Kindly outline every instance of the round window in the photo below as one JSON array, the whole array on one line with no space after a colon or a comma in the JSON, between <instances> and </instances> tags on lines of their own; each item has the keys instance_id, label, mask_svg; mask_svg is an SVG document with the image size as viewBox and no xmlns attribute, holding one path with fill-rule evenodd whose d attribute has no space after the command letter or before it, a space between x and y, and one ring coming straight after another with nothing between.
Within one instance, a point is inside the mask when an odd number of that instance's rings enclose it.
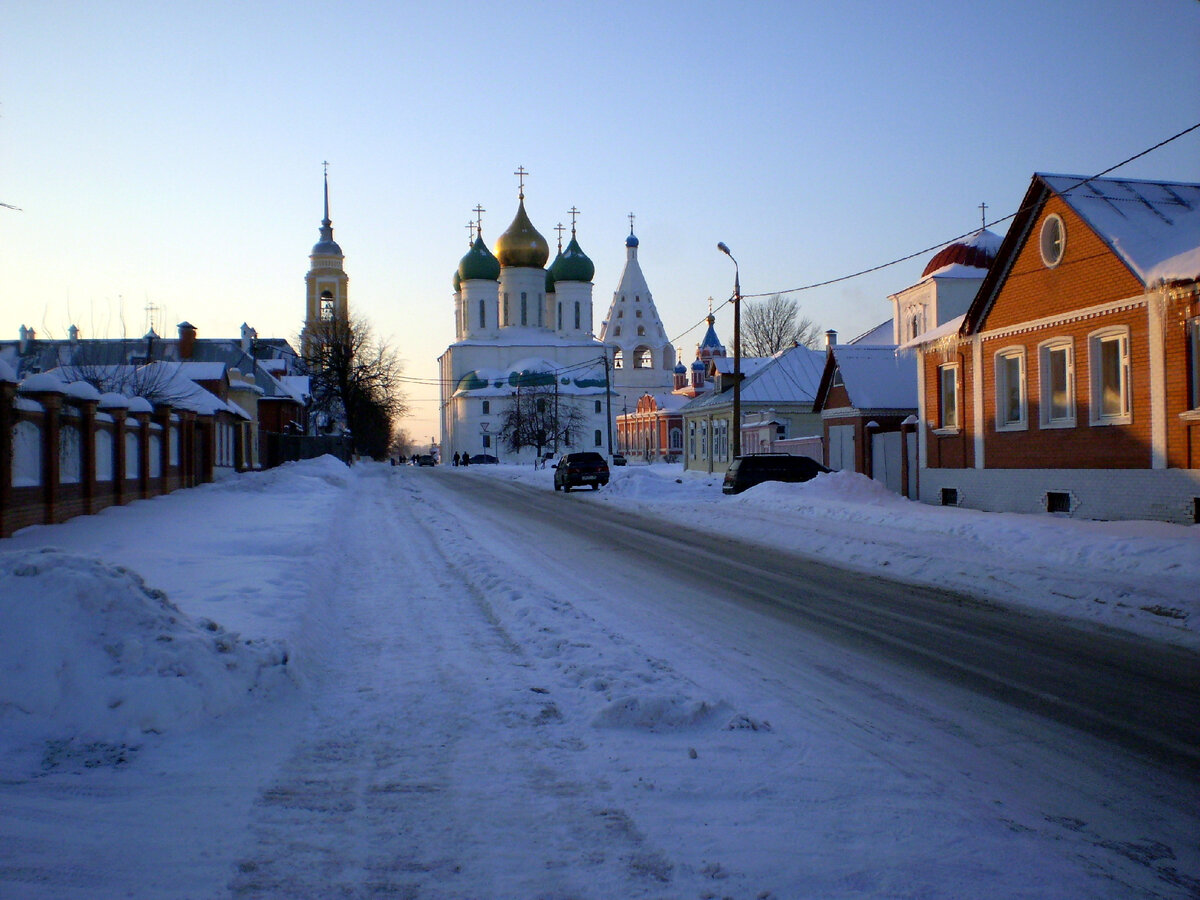
<instances>
[{"instance_id":1,"label":"round window","mask_svg":"<svg viewBox=\"0 0 1200 900\"><path fill-rule=\"evenodd\" d=\"M1062 258L1065 245L1065 230L1063 222L1058 215L1052 214L1044 220L1040 235L1040 248L1042 259L1046 266L1052 268L1058 265Z\"/></svg>"}]
</instances>

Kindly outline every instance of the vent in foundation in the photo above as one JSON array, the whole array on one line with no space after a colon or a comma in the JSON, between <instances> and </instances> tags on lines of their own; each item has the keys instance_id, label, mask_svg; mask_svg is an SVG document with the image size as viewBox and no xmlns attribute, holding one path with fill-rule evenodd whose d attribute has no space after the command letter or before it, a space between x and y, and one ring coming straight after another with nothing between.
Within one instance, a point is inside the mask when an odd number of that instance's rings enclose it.
<instances>
[{"instance_id":1,"label":"vent in foundation","mask_svg":"<svg viewBox=\"0 0 1200 900\"><path fill-rule=\"evenodd\" d=\"M1046 493L1046 511L1049 513L1071 513L1071 495L1067 492L1060 492L1050 491Z\"/></svg>"},{"instance_id":2,"label":"vent in foundation","mask_svg":"<svg viewBox=\"0 0 1200 900\"><path fill-rule=\"evenodd\" d=\"M946 506L958 506L958 492L956 488L941 488L941 505Z\"/></svg>"}]
</instances>

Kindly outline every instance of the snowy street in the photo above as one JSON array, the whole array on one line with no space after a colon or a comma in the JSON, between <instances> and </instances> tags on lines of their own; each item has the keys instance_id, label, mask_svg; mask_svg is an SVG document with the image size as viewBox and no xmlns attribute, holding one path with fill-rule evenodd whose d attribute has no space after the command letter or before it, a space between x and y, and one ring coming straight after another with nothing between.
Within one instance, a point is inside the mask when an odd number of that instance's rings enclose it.
<instances>
[{"instance_id":1,"label":"snowy street","mask_svg":"<svg viewBox=\"0 0 1200 900\"><path fill-rule=\"evenodd\" d=\"M0 897L558 898L1187 897L1200 893L1196 575L1200 574L1198 529L980 515L911 505L856 484L765 485L737 498L721 498L717 480L630 466L600 492L553 493L548 469L343 466L327 457L19 533L0 548ZM849 572L780 557L783 547L862 570ZM1087 553L1108 562L1083 573ZM119 618L123 635L97 636Z\"/></svg>"}]
</instances>

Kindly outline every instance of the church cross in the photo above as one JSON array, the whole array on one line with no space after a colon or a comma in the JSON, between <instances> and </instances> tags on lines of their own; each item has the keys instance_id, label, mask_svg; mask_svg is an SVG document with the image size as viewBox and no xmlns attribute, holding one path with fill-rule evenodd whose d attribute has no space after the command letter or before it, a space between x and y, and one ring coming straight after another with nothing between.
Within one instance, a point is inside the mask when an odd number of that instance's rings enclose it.
<instances>
[{"instance_id":1,"label":"church cross","mask_svg":"<svg viewBox=\"0 0 1200 900\"><path fill-rule=\"evenodd\" d=\"M469 238L468 247L473 246L475 237L474 235L475 223L474 221L469 221L465 227L467 227L469 231Z\"/></svg>"},{"instance_id":2,"label":"church cross","mask_svg":"<svg viewBox=\"0 0 1200 900\"><path fill-rule=\"evenodd\" d=\"M327 175L328 167L329 163L327 161L323 161L322 166L323 164L323 173L326 177Z\"/></svg>"},{"instance_id":3,"label":"church cross","mask_svg":"<svg viewBox=\"0 0 1200 900\"><path fill-rule=\"evenodd\" d=\"M631 212L627 215L630 221L630 230L631 236L634 232L634 224L635 216L633 212Z\"/></svg>"},{"instance_id":4,"label":"church cross","mask_svg":"<svg viewBox=\"0 0 1200 900\"><path fill-rule=\"evenodd\" d=\"M575 206L571 206L573 207L568 211L571 216L572 222L572 228L571 228L573 236L575 235L576 227L576 221L579 211Z\"/></svg>"},{"instance_id":5,"label":"church cross","mask_svg":"<svg viewBox=\"0 0 1200 900\"><path fill-rule=\"evenodd\" d=\"M476 214L476 222L480 235L482 231L482 213L487 211L478 204L473 210Z\"/></svg>"},{"instance_id":6,"label":"church cross","mask_svg":"<svg viewBox=\"0 0 1200 900\"><path fill-rule=\"evenodd\" d=\"M520 200L524 198L523 186L524 178L529 173L520 165L514 174L518 175L519 179L519 194Z\"/></svg>"},{"instance_id":7,"label":"church cross","mask_svg":"<svg viewBox=\"0 0 1200 900\"><path fill-rule=\"evenodd\" d=\"M979 207L981 210L981 227L986 229L986 213L987 203L981 203Z\"/></svg>"},{"instance_id":8,"label":"church cross","mask_svg":"<svg viewBox=\"0 0 1200 900\"><path fill-rule=\"evenodd\" d=\"M558 248L561 253L562 247L562 236L565 229L561 222L555 226L555 229L558 234Z\"/></svg>"}]
</instances>

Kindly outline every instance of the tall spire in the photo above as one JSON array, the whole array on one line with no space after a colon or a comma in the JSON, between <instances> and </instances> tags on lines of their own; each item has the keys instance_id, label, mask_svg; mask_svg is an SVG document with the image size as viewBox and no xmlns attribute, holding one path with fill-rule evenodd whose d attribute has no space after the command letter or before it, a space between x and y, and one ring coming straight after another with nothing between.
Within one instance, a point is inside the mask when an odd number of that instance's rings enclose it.
<instances>
[{"instance_id":1,"label":"tall spire","mask_svg":"<svg viewBox=\"0 0 1200 900\"><path fill-rule=\"evenodd\" d=\"M334 255L341 256L342 252L339 246L333 239L333 232L329 212L328 168L329 164L326 160L323 164L323 217L320 228L320 239L311 252L315 255Z\"/></svg>"}]
</instances>

